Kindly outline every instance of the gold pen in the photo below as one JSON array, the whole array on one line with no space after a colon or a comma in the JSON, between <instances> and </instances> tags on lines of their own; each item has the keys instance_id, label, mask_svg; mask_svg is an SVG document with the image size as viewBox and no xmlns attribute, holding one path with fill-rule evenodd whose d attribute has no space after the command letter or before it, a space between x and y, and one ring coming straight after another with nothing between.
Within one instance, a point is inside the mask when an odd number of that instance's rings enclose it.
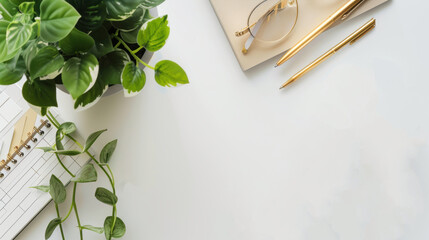
<instances>
[{"instance_id":1,"label":"gold pen","mask_svg":"<svg viewBox=\"0 0 429 240\"><path fill-rule=\"evenodd\" d=\"M276 63L276 67L281 65L292 57L308 44L319 35L327 29L338 20L347 18L350 14L366 0L350 0L330 16L311 32L307 35L299 42L285 53L281 59Z\"/></svg>"},{"instance_id":2,"label":"gold pen","mask_svg":"<svg viewBox=\"0 0 429 240\"><path fill-rule=\"evenodd\" d=\"M375 19L371 19L371 20L354 32L349 36L341 42L332 48L327 52L311 63L289 79L288 81L283 84L280 88L281 89L287 86L301 77L309 71L316 67L317 66L325 60L334 54L342 48L348 44L352 45L354 43L368 32L373 29L374 29L376 24L376 20Z\"/></svg>"}]
</instances>

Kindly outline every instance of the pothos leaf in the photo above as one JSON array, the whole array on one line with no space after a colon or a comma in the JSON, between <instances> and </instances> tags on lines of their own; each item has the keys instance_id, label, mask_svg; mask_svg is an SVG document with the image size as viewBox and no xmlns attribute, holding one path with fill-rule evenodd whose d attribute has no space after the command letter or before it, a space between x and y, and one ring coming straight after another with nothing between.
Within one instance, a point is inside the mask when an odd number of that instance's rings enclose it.
<instances>
[{"instance_id":1,"label":"pothos leaf","mask_svg":"<svg viewBox=\"0 0 429 240\"><path fill-rule=\"evenodd\" d=\"M106 218L104 224L104 230L106 239L116 238L120 238L123 237L126 231L126 227L123 221L118 217L117 216L116 221L112 231L111 231L113 223L113 218L114 217L110 216Z\"/></svg>"},{"instance_id":2,"label":"pothos leaf","mask_svg":"<svg viewBox=\"0 0 429 240\"><path fill-rule=\"evenodd\" d=\"M43 107L57 106L56 92L56 88L55 81L51 80L39 81L41 80L36 80L32 81L28 80L23 84L22 93L25 100L31 104L36 106Z\"/></svg>"},{"instance_id":3,"label":"pothos leaf","mask_svg":"<svg viewBox=\"0 0 429 240\"><path fill-rule=\"evenodd\" d=\"M43 0L40 6L40 16L41 20L40 27L40 34L43 39L48 42L56 42L62 39L68 35L72 30L80 17L80 14L68 3L63 0Z\"/></svg>"},{"instance_id":4,"label":"pothos leaf","mask_svg":"<svg viewBox=\"0 0 429 240\"><path fill-rule=\"evenodd\" d=\"M168 25L167 14L165 16L153 19L145 23L140 29L137 37L137 41L139 45L145 48L150 51L154 52L162 48L165 44L169 36L170 31L170 27Z\"/></svg>"},{"instance_id":5,"label":"pothos leaf","mask_svg":"<svg viewBox=\"0 0 429 240\"><path fill-rule=\"evenodd\" d=\"M140 92L143 88L145 84L146 80L146 76L144 71L140 68L138 68L134 62L129 62L124 68L123 72L122 70L121 81L125 92L125 96L132 96Z\"/></svg>"},{"instance_id":6,"label":"pothos leaf","mask_svg":"<svg viewBox=\"0 0 429 240\"><path fill-rule=\"evenodd\" d=\"M158 84L162 86L175 86L178 84L185 84L189 83L189 82L188 78L184 70L176 63L172 61L168 60L165 60L158 62L155 67L155 79Z\"/></svg>"},{"instance_id":7,"label":"pothos leaf","mask_svg":"<svg viewBox=\"0 0 429 240\"><path fill-rule=\"evenodd\" d=\"M91 54L87 54L79 57L74 57L68 60L65 65L62 72L62 80L64 85L74 99L76 99L84 93L94 85L98 75L99 67L97 58Z\"/></svg>"},{"instance_id":8,"label":"pothos leaf","mask_svg":"<svg viewBox=\"0 0 429 240\"><path fill-rule=\"evenodd\" d=\"M54 175L52 175L50 179L50 188L49 192L52 198L55 203L59 204L64 202L66 198L66 190L64 184Z\"/></svg>"},{"instance_id":9,"label":"pothos leaf","mask_svg":"<svg viewBox=\"0 0 429 240\"><path fill-rule=\"evenodd\" d=\"M56 218L52 220L51 220L48 225L45 231L45 239L49 239L53 233L56 228L61 224L61 218Z\"/></svg>"}]
</instances>

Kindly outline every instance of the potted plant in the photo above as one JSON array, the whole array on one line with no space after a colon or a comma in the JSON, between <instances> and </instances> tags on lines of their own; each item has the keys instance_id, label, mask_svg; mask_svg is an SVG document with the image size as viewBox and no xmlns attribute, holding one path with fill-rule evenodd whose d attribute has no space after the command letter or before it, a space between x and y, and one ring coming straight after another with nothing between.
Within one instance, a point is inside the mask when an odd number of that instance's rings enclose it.
<instances>
[{"instance_id":1,"label":"potted plant","mask_svg":"<svg viewBox=\"0 0 429 240\"><path fill-rule=\"evenodd\" d=\"M53 106L57 106L56 85L62 85L75 101L75 109L93 106L111 86L121 85L126 96L134 96L142 90L146 81L146 74L141 65L154 72L154 77L157 83L162 86L175 86L179 84L185 84L189 82L185 71L173 61L165 60L159 62L153 67L141 59L144 54L158 51L164 46L170 32L167 15L156 18L152 17L149 10L161 4L164 0L0 0L0 12L2 16L0 20L0 85L9 85L24 79L22 94L26 101L33 105L46 109Z\"/></svg>"}]
</instances>

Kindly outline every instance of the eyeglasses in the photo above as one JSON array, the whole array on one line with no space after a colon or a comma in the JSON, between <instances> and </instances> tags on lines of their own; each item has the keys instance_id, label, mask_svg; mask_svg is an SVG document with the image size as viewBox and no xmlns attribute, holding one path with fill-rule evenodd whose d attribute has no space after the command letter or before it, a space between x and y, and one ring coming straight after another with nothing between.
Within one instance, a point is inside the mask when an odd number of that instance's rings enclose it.
<instances>
[{"instance_id":1,"label":"eyeglasses","mask_svg":"<svg viewBox=\"0 0 429 240\"><path fill-rule=\"evenodd\" d=\"M263 0L252 9L247 20L247 26L243 29L235 33L236 37L249 36L245 43L242 52L247 53L254 41L258 41L271 44L274 44L279 42L286 38L294 29L298 18L298 0Z\"/></svg>"}]
</instances>

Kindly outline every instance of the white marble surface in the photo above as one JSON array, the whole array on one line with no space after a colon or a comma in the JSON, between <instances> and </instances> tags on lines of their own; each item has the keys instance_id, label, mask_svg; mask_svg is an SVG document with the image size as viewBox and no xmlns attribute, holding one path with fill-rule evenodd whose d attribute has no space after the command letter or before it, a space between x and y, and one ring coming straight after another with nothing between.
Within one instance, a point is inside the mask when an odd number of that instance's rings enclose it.
<instances>
[{"instance_id":1,"label":"white marble surface","mask_svg":"<svg viewBox=\"0 0 429 240\"><path fill-rule=\"evenodd\" d=\"M392 1L381 7L327 32L282 67L274 70L275 59L245 73L241 71L208 0L167 1L160 7L160 14L168 13L171 25L171 37L164 49L151 62L166 58L175 60L186 68L192 84L174 89L160 88L150 76L143 93L133 98L125 98L120 94L108 97L88 111L76 113L68 96L60 93L62 117L76 122L85 136L98 129L109 128L97 148L115 137L120 140L112 165L117 179L119 200L118 213L126 222L128 229L125 239L166 240L241 240L310 239L379 240L384 239L429 240L429 140L429 88L427 58L429 54L427 18L429 3L425 1ZM278 92L279 85L291 75L373 16L377 18L377 29L354 45L345 49L285 91ZM78 204L84 224L101 225L110 208L96 201L93 196L97 184L88 184L79 188ZM46 224L56 215L51 204L28 227L17 239L43 239ZM78 239L73 218L65 227L70 239ZM85 233L85 239L103 239L95 234ZM99 184L107 186L106 178L100 178ZM61 239L57 231L52 239Z\"/></svg>"}]
</instances>

